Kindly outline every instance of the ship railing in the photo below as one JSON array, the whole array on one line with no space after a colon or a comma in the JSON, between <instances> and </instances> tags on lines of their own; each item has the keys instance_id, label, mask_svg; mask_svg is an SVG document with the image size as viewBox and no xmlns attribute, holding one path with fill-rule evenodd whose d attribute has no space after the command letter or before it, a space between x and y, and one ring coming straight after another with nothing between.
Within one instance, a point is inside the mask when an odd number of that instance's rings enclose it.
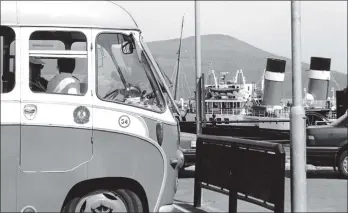
<instances>
[{"instance_id":1,"label":"ship railing","mask_svg":"<svg viewBox=\"0 0 348 213\"><path fill-rule=\"evenodd\" d=\"M324 100L309 100L303 99L302 102L303 106L319 108L328 108L328 103L329 101L331 106L335 106L336 104L336 99L331 99L330 101ZM282 102L286 104L287 102L292 103L292 100L290 99L282 99Z\"/></svg>"},{"instance_id":2,"label":"ship railing","mask_svg":"<svg viewBox=\"0 0 348 213\"><path fill-rule=\"evenodd\" d=\"M233 108L229 109L206 109L206 114L210 114L223 115L236 115L245 114L247 113L247 109L243 108Z\"/></svg>"},{"instance_id":3,"label":"ship railing","mask_svg":"<svg viewBox=\"0 0 348 213\"><path fill-rule=\"evenodd\" d=\"M206 109L206 114L225 115L245 115L261 117L278 118L289 118L290 110L291 109L279 109L273 110L270 112L265 111L265 110L250 109L242 108L233 108L231 109Z\"/></svg>"},{"instance_id":4,"label":"ship railing","mask_svg":"<svg viewBox=\"0 0 348 213\"><path fill-rule=\"evenodd\" d=\"M289 118L290 116L290 110L286 109L277 109L270 112L264 111L266 110L261 110L251 109L250 111L249 109L247 115L259 117L277 118Z\"/></svg>"}]
</instances>

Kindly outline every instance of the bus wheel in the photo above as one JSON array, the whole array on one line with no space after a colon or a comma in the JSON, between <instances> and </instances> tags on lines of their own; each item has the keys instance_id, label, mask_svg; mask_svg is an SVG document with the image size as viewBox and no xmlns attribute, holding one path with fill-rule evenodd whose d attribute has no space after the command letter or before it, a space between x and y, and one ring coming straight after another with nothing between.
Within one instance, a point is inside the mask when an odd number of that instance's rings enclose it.
<instances>
[{"instance_id":1,"label":"bus wheel","mask_svg":"<svg viewBox=\"0 0 348 213\"><path fill-rule=\"evenodd\" d=\"M63 208L63 212L143 212L143 206L141 201L139 197L133 192L129 190L125 189L119 189L114 191L106 190L100 190L92 192L81 198L75 198L69 201Z\"/></svg>"}]
</instances>

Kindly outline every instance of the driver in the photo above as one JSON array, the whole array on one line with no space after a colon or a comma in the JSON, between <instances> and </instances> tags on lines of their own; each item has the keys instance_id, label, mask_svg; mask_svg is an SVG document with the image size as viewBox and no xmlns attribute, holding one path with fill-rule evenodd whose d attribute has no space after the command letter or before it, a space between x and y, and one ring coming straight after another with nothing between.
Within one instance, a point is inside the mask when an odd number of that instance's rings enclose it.
<instances>
[{"instance_id":1,"label":"driver","mask_svg":"<svg viewBox=\"0 0 348 213\"><path fill-rule=\"evenodd\" d=\"M53 78L49 81L47 88L47 92L52 93L74 94L79 95L80 93L80 81L74 76L72 74L75 68L75 59L71 58L59 58L57 61L57 67L59 71L59 74L58 74Z\"/></svg>"},{"instance_id":2,"label":"driver","mask_svg":"<svg viewBox=\"0 0 348 213\"><path fill-rule=\"evenodd\" d=\"M42 92L46 91L48 83L48 82L45 78L41 77L41 71L44 66L45 62L39 58L31 57L30 56L29 61L30 77L30 81L29 85L31 90L34 92Z\"/></svg>"}]
</instances>

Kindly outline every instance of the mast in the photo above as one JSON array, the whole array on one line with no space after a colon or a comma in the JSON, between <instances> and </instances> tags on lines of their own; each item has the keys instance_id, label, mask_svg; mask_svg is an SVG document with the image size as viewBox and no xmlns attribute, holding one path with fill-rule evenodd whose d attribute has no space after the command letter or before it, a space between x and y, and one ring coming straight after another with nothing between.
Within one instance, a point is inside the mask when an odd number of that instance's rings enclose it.
<instances>
[{"instance_id":1,"label":"mast","mask_svg":"<svg viewBox=\"0 0 348 213\"><path fill-rule=\"evenodd\" d=\"M178 54L177 65L177 69L175 78L174 87L174 100L178 99L177 98L177 90L179 77L180 65L181 48L182 42L182 36L183 32L184 20L185 14L182 19L181 31L179 47Z\"/></svg>"}]
</instances>

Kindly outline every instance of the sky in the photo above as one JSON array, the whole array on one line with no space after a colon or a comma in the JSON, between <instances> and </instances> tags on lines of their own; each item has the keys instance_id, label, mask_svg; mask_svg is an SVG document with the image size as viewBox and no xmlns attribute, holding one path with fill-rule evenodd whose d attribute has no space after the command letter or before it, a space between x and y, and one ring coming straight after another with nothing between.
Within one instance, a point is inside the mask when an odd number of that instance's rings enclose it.
<instances>
[{"instance_id":1,"label":"sky","mask_svg":"<svg viewBox=\"0 0 348 213\"><path fill-rule=\"evenodd\" d=\"M222 34L234 37L266 51L282 56L291 58L291 10L290 1L201 1L200 6L201 18L200 16L201 34ZM312 56L331 58L331 70L347 73L347 1L301 1L301 37L302 49L301 54L303 62L309 63ZM194 14L194 1L115 1L130 12L143 32L145 41L167 40L180 37L182 15L186 14L185 19L183 37L194 36L195 25Z\"/></svg>"}]
</instances>

